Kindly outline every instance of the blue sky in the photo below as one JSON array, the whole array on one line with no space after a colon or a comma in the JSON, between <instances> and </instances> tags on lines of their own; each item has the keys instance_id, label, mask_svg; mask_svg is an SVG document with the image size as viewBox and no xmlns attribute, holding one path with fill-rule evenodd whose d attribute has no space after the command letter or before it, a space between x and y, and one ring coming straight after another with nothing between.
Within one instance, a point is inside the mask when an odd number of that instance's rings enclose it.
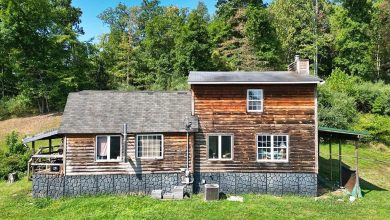
<instances>
[{"instance_id":1,"label":"blue sky","mask_svg":"<svg viewBox=\"0 0 390 220\"><path fill-rule=\"evenodd\" d=\"M85 35L79 37L79 39L83 41L95 38L95 42L100 34L104 33L109 31L108 27L102 23L100 19L97 18L98 15L106 9L110 7L114 7L121 2L129 6L141 5L142 0L93 0L95 1L87 0L73 0L72 5L81 8L83 13L81 17L81 25L84 29ZM191 9L196 7L198 3L198 0L161 0L161 5L175 5L179 7L187 7ZM215 11L215 5L217 0L204 0L204 1L208 8L210 14L213 14Z\"/></svg>"},{"instance_id":2,"label":"blue sky","mask_svg":"<svg viewBox=\"0 0 390 220\"><path fill-rule=\"evenodd\" d=\"M98 15L106 9L110 7L114 7L121 2L129 6L141 5L142 0L80 0L73 0L72 4L73 6L81 8L82 12L81 21L81 26L83 27L85 34L79 37L80 40L85 41L94 38L95 43L101 34L109 31L108 27L102 23L100 19L97 18ZM162 5L175 5L179 7L186 7L192 9L196 7L199 1L200 0L160 0ZM212 15L215 11L215 5L218 0L202 0L206 4L210 14ZM264 0L263 2L267 3L272 0Z\"/></svg>"}]
</instances>

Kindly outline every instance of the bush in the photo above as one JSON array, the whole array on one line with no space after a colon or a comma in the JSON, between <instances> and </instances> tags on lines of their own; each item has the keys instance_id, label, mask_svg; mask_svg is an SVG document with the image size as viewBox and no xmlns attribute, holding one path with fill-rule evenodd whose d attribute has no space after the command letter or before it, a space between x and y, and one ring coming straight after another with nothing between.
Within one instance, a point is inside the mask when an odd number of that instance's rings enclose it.
<instances>
[{"instance_id":1,"label":"bush","mask_svg":"<svg viewBox=\"0 0 390 220\"><path fill-rule=\"evenodd\" d=\"M355 103L353 98L349 97L344 93L336 92L332 91L329 87L319 87L318 98L319 123L320 126L340 128L345 129L349 127L356 121L356 116L358 113L355 108Z\"/></svg>"},{"instance_id":2,"label":"bush","mask_svg":"<svg viewBox=\"0 0 390 220\"><path fill-rule=\"evenodd\" d=\"M23 116L29 114L35 113L36 109L32 107L31 100L27 97L23 95L17 95L19 96L11 97L5 97L0 100L0 120L13 116Z\"/></svg>"},{"instance_id":3,"label":"bush","mask_svg":"<svg viewBox=\"0 0 390 220\"><path fill-rule=\"evenodd\" d=\"M27 169L27 163L31 156L31 151L23 145L20 141L18 133L14 131L7 135L6 140L7 145L6 148L8 152L4 151L0 151L0 179L5 179L9 173L13 172L17 172L21 177Z\"/></svg>"},{"instance_id":4,"label":"bush","mask_svg":"<svg viewBox=\"0 0 390 220\"><path fill-rule=\"evenodd\" d=\"M349 97L353 98L355 103L355 107L357 111L364 113L374 113L384 115L390 115L390 86L385 84L381 81L376 83L364 81L360 78L355 76L350 76L338 69L336 69L332 72L331 76L326 79L326 84L320 87L325 87L333 92L337 92L345 94Z\"/></svg>"},{"instance_id":5,"label":"bush","mask_svg":"<svg viewBox=\"0 0 390 220\"><path fill-rule=\"evenodd\" d=\"M369 141L383 143L388 146L390 146L390 117L386 116L382 116L373 114L365 114L360 116L358 121L354 127L353 125L353 129L360 130L364 130L368 131L370 135L365 138Z\"/></svg>"}]
</instances>

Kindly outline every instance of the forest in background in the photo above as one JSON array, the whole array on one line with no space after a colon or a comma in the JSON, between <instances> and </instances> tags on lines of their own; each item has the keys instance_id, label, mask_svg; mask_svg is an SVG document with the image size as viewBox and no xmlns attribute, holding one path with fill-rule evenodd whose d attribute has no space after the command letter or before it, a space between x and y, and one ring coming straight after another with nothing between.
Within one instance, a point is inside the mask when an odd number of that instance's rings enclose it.
<instances>
[{"instance_id":1,"label":"forest in background","mask_svg":"<svg viewBox=\"0 0 390 220\"><path fill-rule=\"evenodd\" d=\"M189 71L194 70L220 71L225 70L251 71L264 70L285 70L296 54L311 61L311 72L326 80L325 84L319 87L319 125L370 131L369 140L390 146L390 0L318 0L318 6L315 1L299 0L274 0L268 5L259 0L217 0L215 15L210 15L205 4L200 1L196 9L191 10L174 6L162 6L158 0L143 0L141 5L129 7L122 3L102 11L99 17L110 31L100 36L97 42L78 40L83 31L80 22L81 10L72 6L70 0L0 0L0 120L5 118L63 110L68 93L87 89L102 90L110 89L127 91L138 90L184 90L189 88L186 82ZM318 66L313 65L317 58Z\"/></svg>"}]
</instances>

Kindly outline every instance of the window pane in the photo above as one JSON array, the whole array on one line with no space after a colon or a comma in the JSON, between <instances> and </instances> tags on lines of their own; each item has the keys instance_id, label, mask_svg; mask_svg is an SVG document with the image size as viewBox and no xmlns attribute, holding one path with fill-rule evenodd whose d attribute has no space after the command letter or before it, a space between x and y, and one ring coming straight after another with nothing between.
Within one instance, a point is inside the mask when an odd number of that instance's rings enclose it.
<instances>
[{"instance_id":1,"label":"window pane","mask_svg":"<svg viewBox=\"0 0 390 220\"><path fill-rule=\"evenodd\" d=\"M110 159L111 159L115 160L120 159L120 145L121 145L120 141L120 137L116 136L111 136L110 139Z\"/></svg>"},{"instance_id":2,"label":"window pane","mask_svg":"<svg viewBox=\"0 0 390 220\"><path fill-rule=\"evenodd\" d=\"M263 91L260 89L250 89L252 90L248 90L247 105L248 105L247 107L249 111L258 111L262 110L263 100Z\"/></svg>"},{"instance_id":3,"label":"window pane","mask_svg":"<svg viewBox=\"0 0 390 220\"><path fill-rule=\"evenodd\" d=\"M162 149L162 136L160 135L145 135L141 136L138 136L138 157L151 158L155 158L162 157L163 154Z\"/></svg>"},{"instance_id":4,"label":"window pane","mask_svg":"<svg viewBox=\"0 0 390 220\"><path fill-rule=\"evenodd\" d=\"M259 148L258 151L258 159L260 160L264 160L271 159L271 148Z\"/></svg>"},{"instance_id":5,"label":"window pane","mask_svg":"<svg viewBox=\"0 0 390 220\"><path fill-rule=\"evenodd\" d=\"M137 152L138 150L138 155L136 156L141 157L142 157L143 154L142 149L142 139L143 137L142 136L138 136L138 141L137 145L138 147Z\"/></svg>"},{"instance_id":6,"label":"window pane","mask_svg":"<svg viewBox=\"0 0 390 220\"><path fill-rule=\"evenodd\" d=\"M231 159L231 145L232 147L231 138L232 140L231 136L222 136L222 141L221 146L222 158L220 159Z\"/></svg>"},{"instance_id":7,"label":"window pane","mask_svg":"<svg viewBox=\"0 0 390 220\"><path fill-rule=\"evenodd\" d=\"M209 136L209 159L218 159L219 152L218 151L218 136Z\"/></svg>"},{"instance_id":8,"label":"window pane","mask_svg":"<svg viewBox=\"0 0 390 220\"><path fill-rule=\"evenodd\" d=\"M107 159L107 137L97 137L97 160L102 160Z\"/></svg>"},{"instance_id":9,"label":"window pane","mask_svg":"<svg viewBox=\"0 0 390 220\"><path fill-rule=\"evenodd\" d=\"M259 135L257 138L258 144L257 142L258 150L258 159L261 160L268 160L272 159L271 154L271 136L263 135Z\"/></svg>"},{"instance_id":10,"label":"window pane","mask_svg":"<svg viewBox=\"0 0 390 220\"><path fill-rule=\"evenodd\" d=\"M274 151L274 159L277 160L285 160L286 158L286 149L284 148L275 148Z\"/></svg>"},{"instance_id":11,"label":"window pane","mask_svg":"<svg viewBox=\"0 0 390 220\"><path fill-rule=\"evenodd\" d=\"M274 138L274 159L277 160L285 160L287 157L287 136L285 135L275 135Z\"/></svg>"}]
</instances>

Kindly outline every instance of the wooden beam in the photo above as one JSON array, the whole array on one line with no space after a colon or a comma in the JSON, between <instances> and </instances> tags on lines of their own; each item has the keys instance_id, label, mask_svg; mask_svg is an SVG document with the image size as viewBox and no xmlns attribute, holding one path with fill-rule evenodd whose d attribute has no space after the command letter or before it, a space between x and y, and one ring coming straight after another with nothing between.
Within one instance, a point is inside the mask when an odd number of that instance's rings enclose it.
<instances>
[{"instance_id":1,"label":"wooden beam","mask_svg":"<svg viewBox=\"0 0 390 220\"><path fill-rule=\"evenodd\" d=\"M32 158L63 158L63 155L33 155Z\"/></svg>"},{"instance_id":2,"label":"wooden beam","mask_svg":"<svg viewBox=\"0 0 390 220\"><path fill-rule=\"evenodd\" d=\"M359 174L358 164L359 162L358 145L358 141L355 141L355 152L356 162L355 166L356 172L356 178L355 185L356 193L356 197L359 197L361 195L360 192Z\"/></svg>"},{"instance_id":3,"label":"wooden beam","mask_svg":"<svg viewBox=\"0 0 390 220\"><path fill-rule=\"evenodd\" d=\"M53 151L52 144L52 140L50 137L49 142L49 152L51 153Z\"/></svg>"},{"instance_id":4,"label":"wooden beam","mask_svg":"<svg viewBox=\"0 0 390 220\"><path fill-rule=\"evenodd\" d=\"M330 180L332 183L333 179L333 175L332 160L332 145L331 141L332 142L331 138L329 138L329 152L330 168Z\"/></svg>"},{"instance_id":5,"label":"wooden beam","mask_svg":"<svg viewBox=\"0 0 390 220\"><path fill-rule=\"evenodd\" d=\"M339 139L339 144L338 142L339 147L339 151L338 155L339 159L339 187L343 186L342 185L342 156L341 143L341 139Z\"/></svg>"},{"instance_id":6,"label":"wooden beam","mask_svg":"<svg viewBox=\"0 0 390 220\"><path fill-rule=\"evenodd\" d=\"M36 154L35 153L35 141L33 141L32 144L32 155Z\"/></svg>"},{"instance_id":7,"label":"wooden beam","mask_svg":"<svg viewBox=\"0 0 390 220\"><path fill-rule=\"evenodd\" d=\"M52 166L59 165L63 165L63 163L33 163L30 165L35 166Z\"/></svg>"}]
</instances>

